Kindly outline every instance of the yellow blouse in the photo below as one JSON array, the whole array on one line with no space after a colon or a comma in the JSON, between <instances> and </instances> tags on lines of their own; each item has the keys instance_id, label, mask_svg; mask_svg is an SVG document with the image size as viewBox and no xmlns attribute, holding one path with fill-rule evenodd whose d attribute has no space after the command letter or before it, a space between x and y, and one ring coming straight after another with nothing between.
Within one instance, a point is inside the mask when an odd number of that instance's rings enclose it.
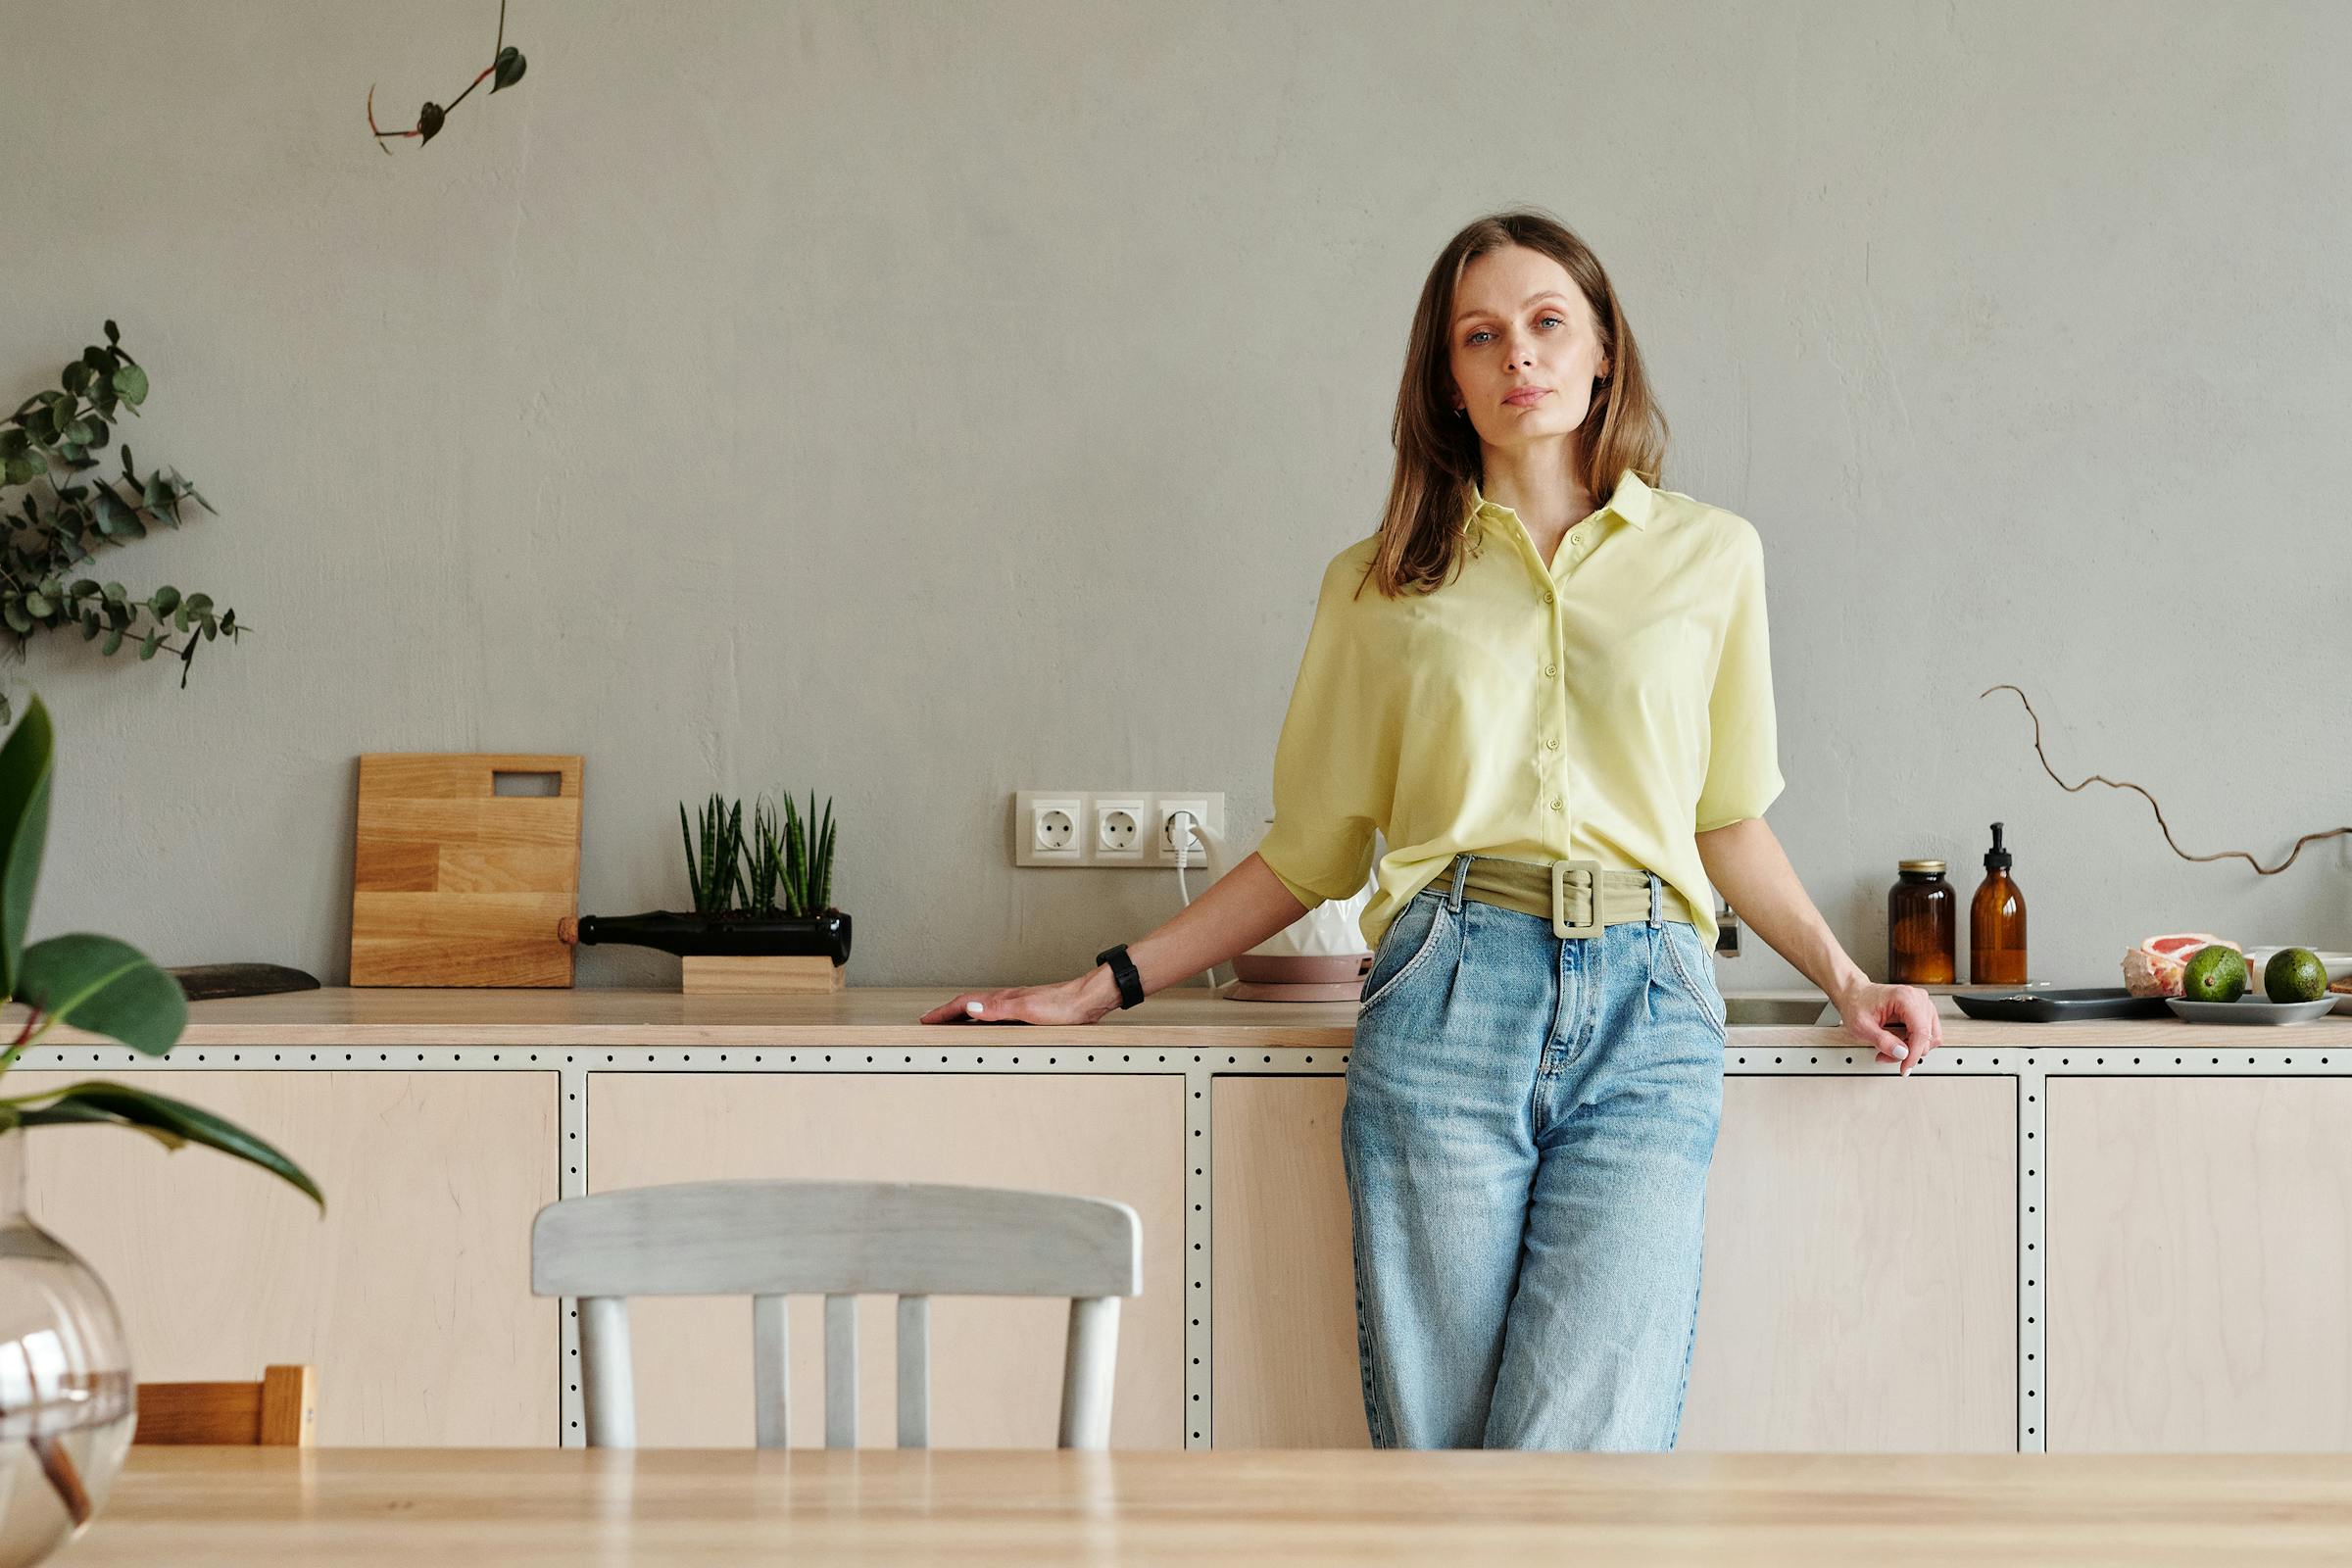
<instances>
[{"instance_id":1,"label":"yellow blouse","mask_svg":"<svg viewBox=\"0 0 2352 1568\"><path fill-rule=\"evenodd\" d=\"M1375 829L1388 845L1358 928L1374 950L1397 911L1462 852L1530 860L1590 858L1608 867L1649 868L1687 899L1709 945L1717 929L1695 834L1763 813L1785 785L1777 763L1761 542L1748 520L1677 492L1651 488L1628 470L1604 507L1564 534L1548 569L1518 514L1475 493L1465 531L1480 551L1435 592L1389 599L1361 579L1376 551L1377 534L1352 543L1330 562L1274 758L1274 817L1256 853L1306 906L1354 895L1371 872Z\"/></svg>"}]
</instances>

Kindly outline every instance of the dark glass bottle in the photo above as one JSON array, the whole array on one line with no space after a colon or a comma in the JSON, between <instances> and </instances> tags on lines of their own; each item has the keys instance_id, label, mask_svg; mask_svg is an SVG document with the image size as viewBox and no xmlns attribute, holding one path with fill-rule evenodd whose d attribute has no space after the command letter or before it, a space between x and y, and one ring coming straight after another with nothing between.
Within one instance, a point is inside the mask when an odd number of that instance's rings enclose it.
<instances>
[{"instance_id":1,"label":"dark glass bottle","mask_svg":"<svg viewBox=\"0 0 2352 1568\"><path fill-rule=\"evenodd\" d=\"M1924 985L1956 982L1956 891L1945 880L1946 863L1940 859L1905 859L1898 862L1898 880L1888 894L1888 983Z\"/></svg>"},{"instance_id":2,"label":"dark glass bottle","mask_svg":"<svg viewBox=\"0 0 2352 1568\"><path fill-rule=\"evenodd\" d=\"M614 916L584 915L559 922L559 938L581 945L613 944L642 946L677 955L719 956L826 955L838 964L846 962L851 948L851 916L830 908L822 913L756 917L733 912L722 918L698 913L661 910Z\"/></svg>"},{"instance_id":3,"label":"dark glass bottle","mask_svg":"<svg viewBox=\"0 0 2352 1568\"><path fill-rule=\"evenodd\" d=\"M1991 823L1992 846L1983 859L1987 873L1972 898L1970 978L1976 984L2024 984L2028 977L2027 921L2025 902L2009 871L2014 857L2002 844L2003 823Z\"/></svg>"}]
</instances>

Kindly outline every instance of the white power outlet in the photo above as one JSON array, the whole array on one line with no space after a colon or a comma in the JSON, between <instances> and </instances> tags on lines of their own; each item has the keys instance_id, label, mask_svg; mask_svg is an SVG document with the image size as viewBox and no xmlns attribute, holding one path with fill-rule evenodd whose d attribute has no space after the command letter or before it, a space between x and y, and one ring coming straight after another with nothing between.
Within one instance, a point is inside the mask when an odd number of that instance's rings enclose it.
<instances>
[{"instance_id":1,"label":"white power outlet","mask_svg":"<svg viewBox=\"0 0 2352 1568\"><path fill-rule=\"evenodd\" d=\"M1091 862L1102 864L1146 864L1147 824L1153 820L1150 796L1090 795L1092 831L1089 839Z\"/></svg>"},{"instance_id":2,"label":"white power outlet","mask_svg":"<svg viewBox=\"0 0 2352 1568\"><path fill-rule=\"evenodd\" d=\"M1151 864L1173 866L1178 862L1177 811L1190 811L1194 823L1203 824L1222 839L1225 831L1222 793L1188 796L1154 796L1150 821L1153 824L1150 850ZM1206 867L1206 851L1197 834L1192 834L1183 861L1188 869Z\"/></svg>"},{"instance_id":3,"label":"white power outlet","mask_svg":"<svg viewBox=\"0 0 2352 1568\"><path fill-rule=\"evenodd\" d=\"M1013 826L1016 865L1058 865L1086 863L1087 848L1080 832L1087 815L1086 799L1082 792L1020 792L1014 796Z\"/></svg>"},{"instance_id":4,"label":"white power outlet","mask_svg":"<svg viewBox=\"0 0 2352 1568\"><path fill-rule=\"evenodd\" d=\"M1194 821L1222 836L1225 830L1223 794L1215 792L1183 795L1099 794L1077 791L1017 791L1013 796L1011 829L1016 866L1065 866L1084 865L1164 867L1178 863L1171 818L1179 809L1192 812ZM1187 868L1206 869L1206 850L1196 833L1184 861Z\"/></svg>"}]
</instances>

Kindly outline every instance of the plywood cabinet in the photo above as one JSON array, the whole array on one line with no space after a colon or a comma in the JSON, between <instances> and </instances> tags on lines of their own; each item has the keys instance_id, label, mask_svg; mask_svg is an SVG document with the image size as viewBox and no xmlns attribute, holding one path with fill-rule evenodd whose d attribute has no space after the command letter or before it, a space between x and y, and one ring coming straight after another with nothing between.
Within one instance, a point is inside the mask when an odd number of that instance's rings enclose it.
<instances>
[{"instance_id":1,"label":"plywood cabinet","mask_svg":"<svg viewBox=\"0 0 2352 1568\"><path fill-rule=\"evenodd\" d=\"M28 1134L27 1209L105 1278L124 1319L138 1378L154 1381L256 1379L269 1362L313 1362L320 1369L318 1442L328 1445L545 1446L559 1441L559 1303L529 1295L528 1229L536 1209L557 1197L558 1080L554 1072L135 1071L108 1067L106 1077L202 1104L282 1147L326 1193L326 1213L274 1177L210 1150L168 1151L138 1134L107 1127L47 1127ZM89 1076L18 1069L7 1076L15 1094Z\"/></svg>"},{"instance_id":2,"label":"plywood cabinet","mask_svg":"<svg viewBox=\"0 0 2352 1568\"><path fill-rule=\"evenodd\" d=\"M2352 1084L2333 1078L2208 1077L2053 1077L2049 1082L2049 1448L2073 1451L2338 1451L2352 1446L2352 1348L2344 1324L2352 1294Z\"/></svg>"},{"instance_id":3,"label":"plywood cabinet","mask_svg":"<svg viewBox=\"0 0 2352 1568\"><path fill-rule=\"evenodd\" d=\"M2016 1448L2016 1079L1920 1076L1896 1083L1875 1076L1730 1076L1710 1181L1700 1315L1679 1446L1691 1449L1990 1451Z\"/></svg>"},{"instance_id":4,"label":"plywood cabinet","mask_svg":"<svg viewBox=\"0 0 2352 1568\"><path fill-rule=\"evenodd\" d=\"M1112 1427L1115 1447L1182 1446L1184 1413L1184 1080L1180 1075L725 1074L592 1072L589 1076L590 1190L693 1180L785 1176L974 1183L1117 1199L1138 1210L1144 1241L1144 1293L1122 1304ZM947 1447L1053 1446L1068 1306L1053 1299L941 1298L932 1303L932 1445ZM750 1301L669 1298L631 1302L640 1444L650 1446L749 1445L753 1432ZM892 1298L859 1300L860 1444L887 1446L895 1442ZM823 1444L821 1298L794 1298L790 1305L791 1436L796 1445Z\"/></svg>"}]
</instances>

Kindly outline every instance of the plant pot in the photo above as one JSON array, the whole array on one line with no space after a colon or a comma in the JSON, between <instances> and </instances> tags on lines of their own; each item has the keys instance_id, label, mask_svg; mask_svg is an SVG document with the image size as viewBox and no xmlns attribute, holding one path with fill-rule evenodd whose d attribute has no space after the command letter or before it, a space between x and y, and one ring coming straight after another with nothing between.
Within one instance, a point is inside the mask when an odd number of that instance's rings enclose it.
<instances>
[{"instance_id":1,"label":"plant pot","mask_svg":"<svg viewBox=\"0 0 2352 1568\"><path fill-rule=\"evenodd\" d=\"M121 1318L103 1283L73 1250L34 1223L24 1208L25 1131L0 1132L0 1568L38 1563L82 1533L110 1491L135 1428L135 1387Z\"/></svg>"},{"instance_id":2,"label":"plant pot","mask_svg":"<svg viewBox=\"0 0 2352 1568\"><path fill-rule=\"evenodd\" d=\"M560 939L581 945L615 944L643 946L681 956L824 956L837 968L845 963L851 952L851 915L830 907L823 912L803 915L756 914L744 910L709 913L657 910L622 916L579 916L559 922Z\"/></svg>"}]
</instances>

